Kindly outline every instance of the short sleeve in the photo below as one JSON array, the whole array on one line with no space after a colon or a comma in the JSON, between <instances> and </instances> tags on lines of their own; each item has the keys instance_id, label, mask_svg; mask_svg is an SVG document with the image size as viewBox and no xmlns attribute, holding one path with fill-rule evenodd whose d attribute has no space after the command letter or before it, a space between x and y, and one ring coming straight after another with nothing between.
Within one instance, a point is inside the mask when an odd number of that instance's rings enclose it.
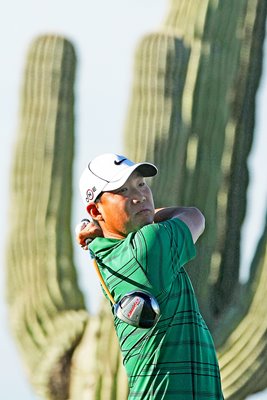
<instances>
[{"instance_id":1,"label":"short sleeve","mask_svg":"<svg viewBox=\"0 0 267 400\"><path fill-rule=\"evenodd\" d=\"M152 285L162 289L170 284L177 275L183 266L190 260L195 257L196 253L195 247L190 230L184 222L177 218L172 219L160 223L148 225L139 230L132 238L132 246L135 258L139 264L143 269Z\"/></svg>"}]
</instances>

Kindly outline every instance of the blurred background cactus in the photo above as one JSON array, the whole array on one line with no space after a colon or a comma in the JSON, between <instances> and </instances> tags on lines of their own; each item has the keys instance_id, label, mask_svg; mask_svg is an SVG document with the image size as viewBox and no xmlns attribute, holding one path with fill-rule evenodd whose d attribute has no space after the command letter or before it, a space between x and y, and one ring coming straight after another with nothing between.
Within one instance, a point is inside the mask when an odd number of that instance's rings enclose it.
<instances>
[{"instance_id":1,"label":"blurred background cactus","mask_svg":"<svg viewBox=\"0 0 267 400\"><path fill-rule=\"evenodd\" d=\"M247 211L246 202L248 179L247 161L254 135L255 98L261 73L267 4L265 0L172 0L169 11L160 31L143 38L136 51L132 94L124 135L125 153L137 161L145 159L154 162L159 166L160 174L152 184L157 206L178 204L198 206L205 213L207 226L205 234L199 243L197 260L188 268L198 297L201 309L212 331L217 347L226 399L245 399L248 395L267 387L267 326L265 293L267 280L266 259L266 227L256 249L249 280L245 285L239 282L241 227ZM57 36L43 36L33 41L27 58L22 95L18 137L12 175L12 191L11 206L13 217L7 253L8 264L7 275L9 311L12 330L16 338L31 381L37 392L44 398L53 400L80 399L122 400L127 398L127 384L108 307L105 301L97 316L91 316L84 303L83 295L78 286L74 263L70 226L72 188L71 184L74 138L74 84L76 60L74 48L65 38Z\"/></svg>"},{"instance_id":2,"label":"blurred background cactus","mask_svg":"<svg viewBox=\"0 0 267 400\"><path fill-rule=\"evenodd\" d=\"M75 72L76 58L72 45L62 37L39 37L32 45L28 55L22 92L18 139L13 168L11 208L15 224L11 227L8 251L8 299L10 310L12 328L18 342L32 382L37 388L41 387L49 399L59 391L65 399L71 355L75 346L81 337L88 318L86 313L82 294L77 285L76 273L72 262L72 243L70 229L71 186L72 176L72 163L74 143L73 87Z\"/></svg>"}]
</instances>

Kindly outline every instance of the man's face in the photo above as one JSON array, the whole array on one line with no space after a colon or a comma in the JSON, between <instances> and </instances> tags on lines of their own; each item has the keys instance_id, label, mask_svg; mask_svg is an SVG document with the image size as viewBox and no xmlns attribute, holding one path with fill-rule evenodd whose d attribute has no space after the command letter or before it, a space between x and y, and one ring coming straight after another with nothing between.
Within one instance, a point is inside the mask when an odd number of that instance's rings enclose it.
<instances>
[{"instance_id":1,"label":"man's face","mask_svg":"<svg viewBox=\"0 0 267 400\"><path fill-rule=\"evenodd\" d=\"M153 222L155 210L152 192L142 176L139 172L134 171L122 187L111 192L103 192L100 199L96 204L98 210L101 214L103 220L99 221L105 237L116 238L124 238L131 232L136 231L142 227Z\"/></svg>"}]
</instances>

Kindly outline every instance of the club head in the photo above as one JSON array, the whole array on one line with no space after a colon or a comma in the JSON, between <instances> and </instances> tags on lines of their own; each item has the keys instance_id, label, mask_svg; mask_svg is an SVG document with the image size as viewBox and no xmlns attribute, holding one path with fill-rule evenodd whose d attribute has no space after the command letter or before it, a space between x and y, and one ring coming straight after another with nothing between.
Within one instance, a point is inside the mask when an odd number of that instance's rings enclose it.
<instances>
[{"instance_id":1,"label":"club head","mask_svg":"<svg viewBox=\"0 0 267 400\"><path fill-rule=\"evenodd\" d=\"M121 300L113 306L114 313L118 318L127 323L133 326L146 329L153 327L157 321L160 315L160 310L159 305L155 297L149 293L145 291L138 290L130 292L123 296Z\"/></svg>"}]
</instances>

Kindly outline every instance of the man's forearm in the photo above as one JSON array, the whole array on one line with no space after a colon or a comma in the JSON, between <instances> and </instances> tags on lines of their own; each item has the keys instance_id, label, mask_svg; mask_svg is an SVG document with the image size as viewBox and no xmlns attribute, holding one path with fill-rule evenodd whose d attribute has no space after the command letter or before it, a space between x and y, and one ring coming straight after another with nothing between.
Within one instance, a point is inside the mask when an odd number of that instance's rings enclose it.
<instances>
[{"instance_id":1,"label":"man's forearm","mask_svg":"<svg viewBox=\"0 0 267 400\"><path fill-rule=\"evenodd\" d=\"M180 215L189 210L193 208L190 207L163 207L165 208L160 208L155 210L154 223L160 222L177 217L179 218Z\"/></svg>"},{"instance_id":2,"label":"man's forearm","mask_svg":"<svg viewBox=\"0 0 267 400\"><path fill-rule=\"evenodd\" d=\"M202 213L195 207L167 207L165 208L161 208L155 210L154 222L156 223L164 221L170 219L174 218L178 218L182 220L188 227L191 232L192 236L194 242L196 242L199 237L203 232L205 228L205 219Z\"/></svg>"}]
</instances>

